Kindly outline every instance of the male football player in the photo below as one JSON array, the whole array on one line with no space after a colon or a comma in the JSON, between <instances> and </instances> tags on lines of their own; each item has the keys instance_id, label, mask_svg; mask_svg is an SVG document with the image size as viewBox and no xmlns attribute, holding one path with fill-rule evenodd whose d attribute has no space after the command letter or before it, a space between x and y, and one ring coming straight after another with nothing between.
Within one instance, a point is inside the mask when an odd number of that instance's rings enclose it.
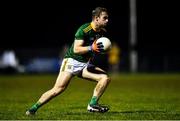
<instances>
[{"instance_id":1,"label":"male football player","mask_svg":"<svg viewBox=\"0 0 180 121\"><path fill-rule=\"evenodd\" d=\"M96 7L92 12L92 21L88 23L86 23L79 27L76 33L75 34L75 39L71 47L68 49L62 62L59 74L53 88L44 93L36 103L26 111L26 115L32 115L43 105L49 101L53 98L60 94L65 90L68 85L68 84L73 76L78 76L85 79L92 80L96 81L97 83L93 92L92 98L91 99L89 103L88 102L87 110L91 112L107 112L109 109L109 107L100 105L98 101L104 92L110 81L110 79L107 74L104 70L92 64L91 61L93 58L94 54L103 51L103 47L102 43L96 43L95 41L100 37L105 36L106 30L105 28L108 22L108 13L106 8L100 7Z\"/></svg>"}]
</instances>

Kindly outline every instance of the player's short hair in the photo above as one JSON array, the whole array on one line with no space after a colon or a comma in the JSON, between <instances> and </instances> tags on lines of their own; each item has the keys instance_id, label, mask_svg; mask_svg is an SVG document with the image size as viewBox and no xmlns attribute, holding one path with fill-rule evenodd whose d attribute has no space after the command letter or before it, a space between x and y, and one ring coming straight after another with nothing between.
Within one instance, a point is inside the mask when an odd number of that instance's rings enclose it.
<instances>
[{"instance_id":1,"label":"player's short hair","mask_svg":"<svg viewBox=\"0 0 180 121\"><path fill-rule=\"evenodd\" d=\"M107 9L103 7L96 7L92 12L92 19L94 19L97 15L99 17L102 12L104 12L108 13Z\"/></svg>"}]
</instances>

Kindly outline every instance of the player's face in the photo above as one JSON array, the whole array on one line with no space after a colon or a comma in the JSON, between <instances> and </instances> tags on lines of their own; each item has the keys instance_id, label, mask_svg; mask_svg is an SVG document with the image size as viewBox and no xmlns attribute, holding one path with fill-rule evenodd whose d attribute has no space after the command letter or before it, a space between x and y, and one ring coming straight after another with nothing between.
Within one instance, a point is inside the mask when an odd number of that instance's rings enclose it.
<instances>
[{"instance_id":1,"label":"player's face","mask_svg":"<svg viewBox=\"0 0 180 121\"><path fill-rule=\"evenodd\" d=\"M99 26L101 27L105 27L107 25L108 21L108 14L106 12L102 12L98 19Z\"/></svg>"}]
</instances>

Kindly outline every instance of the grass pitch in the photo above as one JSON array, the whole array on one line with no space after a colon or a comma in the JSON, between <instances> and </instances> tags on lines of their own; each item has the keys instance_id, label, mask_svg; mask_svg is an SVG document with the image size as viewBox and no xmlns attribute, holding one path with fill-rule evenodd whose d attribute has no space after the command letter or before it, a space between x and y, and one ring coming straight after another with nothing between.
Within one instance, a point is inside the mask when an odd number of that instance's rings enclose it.
<instances>
[{"instance_id":1,"label":"grass pitch","mask_svg":"<svg viewBox=\"0 0 180 121\"><path fill-rule=\"evenodd\" d=\"M109 112L103 113L91 113L87 112L86 108L89 101L92 95L93 90L96 83L92 82L82 79L76 77L72 79L67 89L61 94L39 109L35 116L26 116L25 111L37 101L42 94L53 86L57 76L56 74L52 75L0 75L0 120L180 120L180 74L121 74L111 75L112 80L110 84L104 94L100 99L100 103L107 104L110 106Z\"/></svg>"}]
</instances>

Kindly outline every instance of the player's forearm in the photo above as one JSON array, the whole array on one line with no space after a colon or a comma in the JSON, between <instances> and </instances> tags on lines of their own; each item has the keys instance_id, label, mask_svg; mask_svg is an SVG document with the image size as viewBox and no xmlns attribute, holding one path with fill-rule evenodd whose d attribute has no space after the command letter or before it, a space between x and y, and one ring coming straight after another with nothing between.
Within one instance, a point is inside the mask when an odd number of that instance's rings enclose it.
<instances>
[{"instance_id":1,"label":"player's forearm","mask_svg":"<svg viewBox=\"0 0 180 121\"><path fill-rule=\"evenodd\" d=\"M90 46L80 46L78 47L74 47L74 53L79 54L84 54L90 51Z\"/></svg>"}]
</instances>

